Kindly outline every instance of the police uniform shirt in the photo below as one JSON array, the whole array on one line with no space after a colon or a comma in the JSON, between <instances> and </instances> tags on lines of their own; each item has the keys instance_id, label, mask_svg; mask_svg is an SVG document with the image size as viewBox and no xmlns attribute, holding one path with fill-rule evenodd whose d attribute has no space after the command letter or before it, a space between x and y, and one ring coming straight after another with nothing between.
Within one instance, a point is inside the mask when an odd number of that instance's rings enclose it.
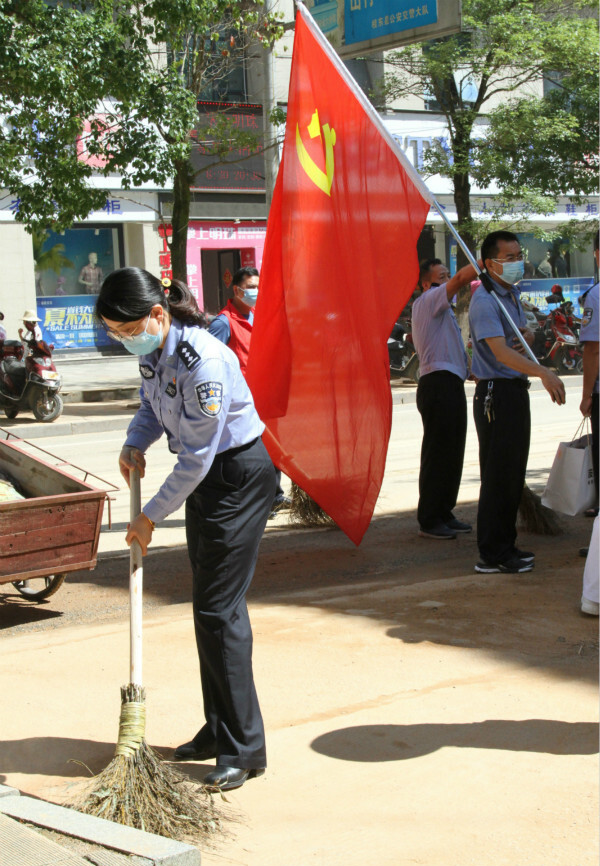
<instances>
[{"instance_id":1,"label":"police uniform shirt","mask_svg":"<svg viewBox=\"0 0 600 866\"><path fill-rule=\"evenodd\" d=\"M173 318L163 349L140 357L140 372L142 376L141 406L127 429L126 445L135 447L143 452L165 432L168 438L169 449L178 456L175 466L155 496L142 509L149 519L157 523L180 507L209 471L215 455L251 442L262 434L264 427L256 412L251 395L235 354L201 327L187 326Z\"/></svg>"},{"instance_id":2,"label":"police uniform shirt","mask_svg":"<svg viewBox=\"0 0 600 866\"><path fill-rule=\"evenodd\" d=\"M510 378L518 378L526 380L527 376L499 362L485 340L496 337L504 337L508 346L512 347L515 334L493 296L481 285L476 290L471 299L469 311L469 321L472 340L472 372L477 379ZM520 303L520 290L514 286L506 288L492 280L496 295L515 323L520 328L526 327L526 318Z\"/></svg>"},{"instance_id":3,"label":"police uniform shirt","mask_svg":"<svg viewBox=\"0 0 600 866\"><path fill-rule=\"evenodd\" d=\"M422 376L435 371L445 370L454 373L464 381L468 375L468 361L459 326L447 295L445 283L437 287L432 287L425 291L414 301L412 309L412 336L420 361L420 372Z\"/></svg>"},{"instance_id":4,"label":"police uniform shirt","mask_svg":"<svg viewBox=\"0 0 600 866\"><path fill-rule=\"evenodd\" d=\"M599 330L599 298L600 284L598 283L587 292L582 318L579 338L582 343L588 341L599 341L600 337ZM593 390L594 394L599 392L599 380L597 376Z\"/></svg>"}]
</instances>

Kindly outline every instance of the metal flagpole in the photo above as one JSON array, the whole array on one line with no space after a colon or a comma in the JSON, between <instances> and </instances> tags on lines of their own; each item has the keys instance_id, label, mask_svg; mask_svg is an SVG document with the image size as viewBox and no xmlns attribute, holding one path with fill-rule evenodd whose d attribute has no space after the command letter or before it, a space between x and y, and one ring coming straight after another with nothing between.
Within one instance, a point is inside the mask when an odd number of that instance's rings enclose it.
<instances>
[{"instance_id":1,"label":"metal flagpole","mask_svg":"<svg viewBox=\"0 0 600 866\"><path fill-rule=\"evenodd\" d=\"M525 340L517 325L514 321L494 290L492 286L486 283L490 279L489 275L481 270L477 261L455 228L449 220L438 202L434 199L433 204L446 225L461 247L469 261L474 267L484 286L488 292L492 295L504 316L510 325L529 358L535 363L539 365L539 361Z\"/></svg>"}]
</instances>

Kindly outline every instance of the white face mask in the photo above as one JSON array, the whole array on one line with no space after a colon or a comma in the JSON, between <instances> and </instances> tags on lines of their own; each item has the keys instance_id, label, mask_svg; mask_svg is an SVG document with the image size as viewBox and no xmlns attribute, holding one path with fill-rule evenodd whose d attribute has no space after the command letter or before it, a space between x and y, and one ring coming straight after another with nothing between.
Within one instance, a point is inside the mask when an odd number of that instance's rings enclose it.
<instances>
[{"instance_id":1,"label":"white face mask","mask_svg":"<svg viewBox=\"0 0 600 866\"><path fill-rule=\"evenodd\" d=\"M524 274L524 263L523 259L518 261L505 261L500 263L502 266L502 274L495 274L501 277L506 283L515 284L523 278ZM492 260L497 264L497 260Z\"/></svg>"},{"instance_id":2,"label":"white face mask","mask_svg":"<svg viewBox=\"0 0 600 866\"><path fill-rule=\"evenodd\" d=\"M246 287L242 289L243 291L243 295L242 299L244 303L250 307L254 307L256 303L258 295L258 287Z\"/></svg>"}]
</instances>

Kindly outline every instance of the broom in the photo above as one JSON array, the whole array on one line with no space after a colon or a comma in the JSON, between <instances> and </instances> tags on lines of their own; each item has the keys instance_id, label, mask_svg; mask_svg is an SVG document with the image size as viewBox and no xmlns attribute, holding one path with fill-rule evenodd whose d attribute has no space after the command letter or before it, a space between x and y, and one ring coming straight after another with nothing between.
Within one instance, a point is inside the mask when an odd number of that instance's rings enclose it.
<instances>
[{"instance_id":1,"label":"broom","mask_svg":"<svg viewBox=\"0 0 600 866\"><path fill-rule=\"evenodd\" d=\"M143 574L141 549L138 541L133 541L130 552L130 684L121 687L121 708L118 739L113 759L101 773L94 777L89 787L72 806L79 811L146 831L179 840L204 841L221 829L221 818L207 789L193 783L178 770L163 762L160 756L147 745L145 738L146 713L145 690L142 685L142 592ZM130 520L134 519L141 511L140 477L138 470L130 471Z\"/></svg>"},{"instance_id":2,"label":"broom","mask_svg":"<svg viewBox=\"0 0 600 866\"><path fill-rule=\"evenodd\" d=\"M535 493L525 484L523 490L521 499L519 505L519 514L522 526L525 531L529 533L542 535L555 536L563 533L563 529L554 511L543 505L540 497Z\"/></svg>"},{"instance_id":3,"label":"broom","mask_svg":"<svg viewBox=\"0 0 600 866\"><path fill-rule=\"evenodd\" d=\"M291 493L291 503L289 515L289 522L298 525L307 527L326 526L336 526L335 521L303 490L294 482L292 482Z\"/></svg>"}]
</instances>

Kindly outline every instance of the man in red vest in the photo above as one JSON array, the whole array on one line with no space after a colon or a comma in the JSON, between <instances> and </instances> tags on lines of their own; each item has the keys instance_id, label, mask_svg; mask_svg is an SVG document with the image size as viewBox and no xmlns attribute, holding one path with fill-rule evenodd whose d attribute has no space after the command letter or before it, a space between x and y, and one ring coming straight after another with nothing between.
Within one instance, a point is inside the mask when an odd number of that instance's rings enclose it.
<instances>
[{"instance_id":1,"label":"man in red vest","mask_svg":"<svg viewBox=\"0 0 600 866\"><path fill-rule=\"evenodd\" d=\"M228 302L226 306L212 321L208 329L211 334L229 347L238 357L242 373L245 377L254 317L254 309L258 295L259 273L255 267L242 267L235 273L232 281L233 297ZM277 488L271 515L272 518L278 511L287 508L291 505L291 500L285 496L281 487L281 471L277 469Z\"/></svg>"},{"instance_id":2,"label":"man in red vest","mask_svg":"<svg viewBox=\"0 0 600 866\"><path fill-rule=\"evenodd\" d=\"M233 297L228 302L224 309L214 318L209 327L209 332L232 350L238 358L242 372L245 377L254 316L254 308L257 300L259 281L259 273L257 269L252 267L245 267L238 270L233 277Z\"/></svg>"}]
</instances>

